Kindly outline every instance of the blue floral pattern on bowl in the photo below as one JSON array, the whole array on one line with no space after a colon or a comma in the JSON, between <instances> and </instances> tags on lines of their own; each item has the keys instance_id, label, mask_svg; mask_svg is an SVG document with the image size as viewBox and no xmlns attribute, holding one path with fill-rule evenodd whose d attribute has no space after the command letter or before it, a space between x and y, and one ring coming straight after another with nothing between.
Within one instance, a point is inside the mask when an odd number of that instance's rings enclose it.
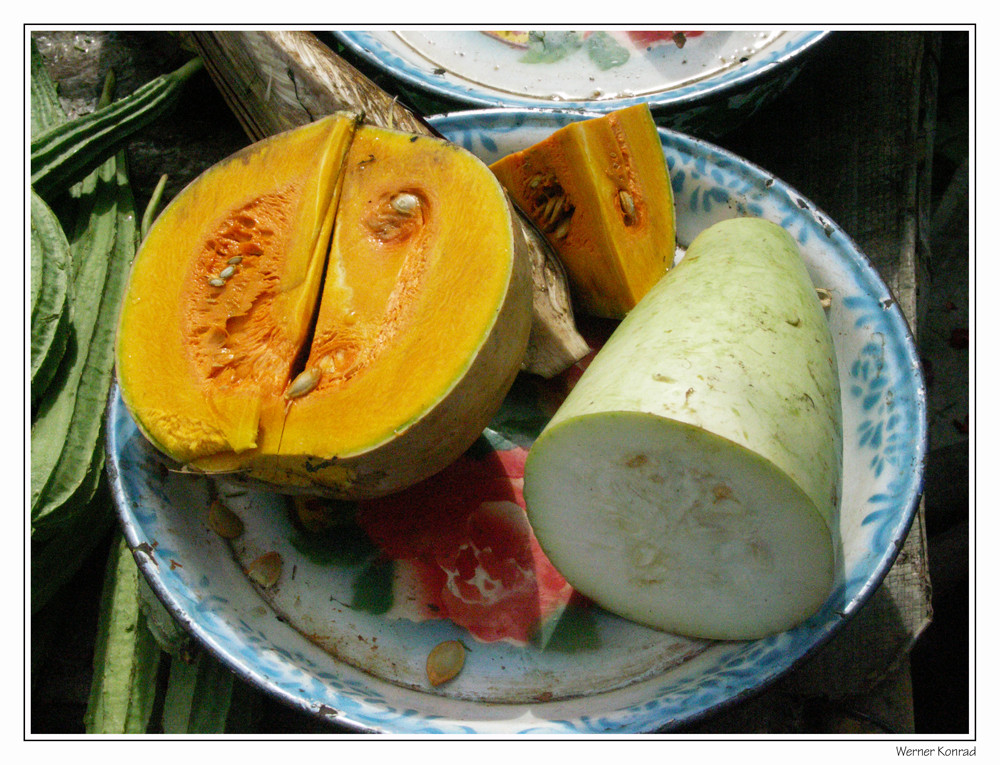
<instances>
[{"instance_id":1,"label":"blue floral pattern on bowl","mask_svg":"<svg viewBox=\"0 0 1000 765\"><path fill-rule=\"evenodd\" d=\"M784 225L798 242L815 283L833 293L829 319L835 342L842 388L845 476L840 517L840 573L835 590L817 614L788 632L757 641L705 643L685 653L685 660L628 678L619 686L557 698L505 703L492 703L487 682L478 687L468 664L465 691L455 692L402 683L330 655L273 610L249 581L227 544L207 530L202 514L216 491L230 491L254 508L255 517L280 516L283 497L173 470L144 440L115 391L109 409L107 451L112 486L127 539L154 590L185 627L241 677L301 710L329 719L350 730L402 734L612 734L668 730L692 722L775 681L830 638L869 597L888 571L911 525L920 494L926 443L925 394L917 354L904 317L875 270L846 234L802 196L765 171L704 141L661 129L661 140L674 185L680 248L715 220L744 215L762 216ZM559 126L593 115L553 110L482 110L434 118L439 131L487 161L539 141ZM357 623L387 644L396 638L423 657L428 646L455 633L444 622L412 625L373 618ZM517 649L508 646L476 643L470 661L515 666ZM599 623L617 637L632 638L645 628L610 617ZM568 660L583 663L600 661L599 654L579 653ZM543 663L569 659L541 654L533 659Z\"/></svg>"}]
</instances>

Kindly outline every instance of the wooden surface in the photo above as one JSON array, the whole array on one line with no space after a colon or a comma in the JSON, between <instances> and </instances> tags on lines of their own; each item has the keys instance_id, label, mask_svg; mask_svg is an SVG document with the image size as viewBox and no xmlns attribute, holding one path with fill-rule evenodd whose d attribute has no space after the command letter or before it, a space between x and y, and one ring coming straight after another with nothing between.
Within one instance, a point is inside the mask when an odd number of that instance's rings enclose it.
<instances>
[{"instance_id":1,"label":"wooden surface","mask_svg":"<svg viewBox=\"0 0 1000 765\"><path fill-rule=\"evenodd\" d=\"M714 142L753 161L801 192L851 235L881 273L914 329L921 310L919 288L925 251L929 162L936 88L934 34L920 32L840 32L819 49L789 88L734 132ZM803 733L908 732L914 729L907 653L930 620L930 587L922 509L891 573L866 607L831 642L771 688L690 727L690 732ZM162 172L170 172L169 197L198 172L245 142L236 119L226 111L207 77L191 84L197 107L183 111L133 147L133 183L141 207ZM79 61L96 56L102 66L128 62L128 72L119 78L126 90L177 65L176 41L162 39L162 33L91 33L72 43L48 40L43 49L68 101L93 98ZM36 690L31 726L38 732L79 732L77 718L89 675L86 628L55 655L47 678ZM291 734L332 732L325 725L264 698L255 719L255 732ZM78 624L97 617L81 599L87 585L79 583L67 601Z\"/></svg>"}]
</instances>

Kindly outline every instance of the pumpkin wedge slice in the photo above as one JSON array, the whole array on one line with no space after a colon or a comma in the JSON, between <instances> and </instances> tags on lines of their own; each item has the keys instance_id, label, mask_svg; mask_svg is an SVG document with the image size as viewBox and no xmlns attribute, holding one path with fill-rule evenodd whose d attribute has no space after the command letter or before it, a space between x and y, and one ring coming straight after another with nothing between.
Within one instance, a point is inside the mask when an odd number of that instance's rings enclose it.
<instances>
[{"instance_id":1,"label":"pumpkin wedge slice","mask_svg":"<svg viewBox=\"0 0 1000 765\"><path fill-rule=\"evenodd\" d=\"M119 328L119 378L125 403L148 439L167 455L201 473L237 472L287 490L356 498L394 492L439 470L467 449L492 417L517 374L526 349L531 310L530 266L504 190L485 164L464 150L437 139L362 125L342 113L263 141L208 170L163 211L137 257Z\"/></svg>"},{"instance_id":2,"label":"pumpkin wedge slice","mask_svg":"<svg viewBox=\"0 0 1000 765\"><path fill-rule=\"evenodd\" d=\"M325 261L324 225L329 226L339 187L340 170L355 127L355 117L338 114L295 131L257 143L216 164L191 183L162 211L135 258L119 323L117 342L117 372L125 404L146 436L164 452L182 463L221 452L241 452L256 447L262 406L283 394L293 363L308 335Z\"/></svg>"},{"instance_id":3,"label":"pumpkin wedge slice","mask_svg":"<svg viewBox=\"0 0 1000 765\"><path fill-rule=\"evenodd\" d=\"M672 188L658 133L647 104L638 104L599 117L568 124L539 143L496 161L490 166L516 203L525 211L559 255L569 278L574 301L583 313L621 320L669 269L675 255L675 224Z\"/></svg>"}]
</instances>

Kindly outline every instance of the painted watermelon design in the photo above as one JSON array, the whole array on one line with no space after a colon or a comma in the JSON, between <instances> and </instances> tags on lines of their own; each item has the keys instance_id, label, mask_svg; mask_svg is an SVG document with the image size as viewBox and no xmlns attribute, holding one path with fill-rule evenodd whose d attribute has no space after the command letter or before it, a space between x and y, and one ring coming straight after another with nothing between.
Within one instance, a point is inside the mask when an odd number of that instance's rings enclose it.
<instances>
[{"instance_id":1,"label":"painted watermelon design","mask_svg":"<svg viewBox=\"0 0 1000 765\"><path fill-rule=\"evenodd\" d=\"M527 451L614 327L613 321L580 321L580 330L595 351L552 380L521 374L489 428L461 458L436 475L404 491L378 499L349 504L314 498L296 498L293 502L297 549L316 561L359 568L352 607L394 619L417 621L449 619L479 641L545 647L560 640L555 630L562 616L579 631L581 615L589 608L588 602L574 591L543 554L528 522L523 495L523 474Z\"/></svg>"},{"instance_id":2,"label":"painted watermelon design","mask_svg":"<svg viewBox=\"0 0 1000 765\"><path fill-rule=\"evenodd\" d=\"M411 619L447 618L481 641L537 642L547 623L560 615L574 592L543 554L527 521L522 493L523 469L527 450L509 443L506 449L495 449L485 435L475 447L445 470L411 489L360 505L356 521L378 548L398 565L394 601L411 604Z\"/></svg>"}]
</instances>

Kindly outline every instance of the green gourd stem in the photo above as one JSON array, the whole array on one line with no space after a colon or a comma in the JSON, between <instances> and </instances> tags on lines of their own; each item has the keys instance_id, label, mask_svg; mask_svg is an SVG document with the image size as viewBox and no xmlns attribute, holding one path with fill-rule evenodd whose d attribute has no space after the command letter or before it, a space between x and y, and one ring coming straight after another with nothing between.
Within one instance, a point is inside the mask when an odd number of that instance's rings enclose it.
<instances>
[{"instance_id":1,"label":"green gourd stem","mask_svg":"<svg viewBox=\"0 0 1000 765\"><path fill-rule=\"evenodd\" d=\"M130 95L110 105L107 109L99 110L54 127L38 135L31 141L31 184L43 198L59 193L84 177L95 167L119 150L135 133L161 117L176 105L182 91L183 84L203 67L201 58L194 58L172 73L158 77L142 86Z\"/></svg>"},{"instance_id":2,"label":"green gourd stem","mask_svg":"<svg viewBox=\"0 0 1000 765\"><path fill-rule=\"evenodd\" d=\"M91 259L103 259L106 265L100 297L92 322L89 340L78 347L85 357L80 369L70 418L60 456L54 464L36 501L33 488L32 521L36 528L50 527L82 509L92 494L103 470L103 451L100 447L105 407L113 373L115 329L130 265L136 251L137 227L134 202L128 180L124 155L110 161L115 171L111 191L114 203L110 210L113 226L109 248L102 242L90 252Z\"/></svg>"},{"instance_id":3,"label":"green gourd stem","mask_svg":"<svg viewBox=\"0 0 1000 765\"><path fill-rule=\"evenodd\" d=\"M140 606L139 589L140 572L123 536L119 534L112 546L106 569L99 613L93 665L94 670L84 723L87 734L145 733L151 716L156 692L156 676L161 656L159 647L146 625Z\"/></svg>"},{"instance_id":4,"label":"green gourd stem","mask_svg":"<svg viewBox=\"0 0 1000 765\"><path fill-rule=\"evenodd\" d=\"M80 197L81 211L90 223L75 235L71 243L74 265L74 292L81 297L75 301L70 351L65 356L58 372L61 384L54 394L41 399L31 430L31 490L32 516L44 501L43 492L63 455L76 404L76 395L82 379L89 345L97 322L100 302L91 296L103 294L109 261L108 255L114 243L116 225L115 160L110 160L82 184ZM89 463L91 456L89 449L85 457Z\"/></svg>"},{"instance_id":5,"label":"green gourd stem","mask_svg":"<svg viewBox=\"0 0 1000 765\"><path fill-rule=\"evenodd\" d=\"M80 483L86 483L89 490L84 499L77 490L77 510L93 493L103 468L103 451L98 443L88 451L85 446L75 454L67 450L76 406L77 391L82 383L91 339L99 317L100 302L91 296L103 294L112 253L117 244L119 165L124 169L124 159L111 158L75 187L77 221L70 246L73 269L71 292L81 297L74 301L70 348L58 369L61 386L51 395L41 400L32 421L32 509L39 509L43 491L49 484L55 472L70 467L84 473ZM113 101L115 81L113 72L108 72L96 108L104 109ZM66 520L70 514L67 507L61 514ZM33 521L32 540L38 529ZM73 459L72 466L64 464Z\"/></svg>"},{"instance_id":6,"label":"green gourd stem","mask_svg":"<svg viewBox=\"0 0 1000 765\"><path fill-rule=\"evenodd\" d=\"M33 616L41 611L64 585L70 581L87 558L107 536L114 524L114 513L106 481L91 500L85 512L80 513L55 536L43 542L31 541L31 612Z\"/></svg>"},{"instance_id":7,"label":"green gourd stem","mask_svg":"<svg viewBox=\"0 0 1000 765\"><path fill-rule=\"evenodd\" d=\"M68 241L57 216L39 196L32 191L31 204L31 402L33 407L48 389L67 347L70 334L70 258ZM30 112L32 137L67 121L57 90L34 39L32 38L30 52Z\"/></svg>"},{"instance_id":8,"label":"green gourd stem","mask_svg":"<svg viewBox=\"0 0 1000 765\"><path fill-rule=\"evenodd\" d=\"M30 239L31 261L31 356L30 360L31 380L31 401L33 406L48 388L62 359L68 343L69 329L71 257L69 243L55 213L38 195L32 192L30 213L31 225Z\"/></svg>"},{"instance_id":9,"label":"green gourd stem","mask_svg":"<svg viewBox=\"0 0 1000 765\"><path fill-rule=\"evenodd\" d=\"M234 683L234 677L231 671L209 654L201 651L190 664L176 659L171 661L163 709L162 725L164 734L224 734L231 701Z\"/></svg>"},{"instance_id":10,"label":"green gourd stem","mask_svg":"<svg viewBox=\"0 0 1000 765\"><path fill-rule=\"evenodd\" d=\"M59 99L57 89L49 74L35 40L31 39L30 66L30 103L31 135L33 139L38 135L67 121L67 117Z\"/></svg>"},{"instance_id":11,"label":"green gourd stem","mask_svg":"<svg viewBox=\"0 0 1000 765\"><path fill-rule=\"evenodd\" d=\"M162 199L168 176L164 174L161 175L148 203L144 212L140 228L140 241L145 238L157 214Z\"/></svg>"},{"instance_id":12,"label":"green gourd stem","mask_svg":"<svg viewBox=\"0 0 1000 765\"><path fill-rule=\"evenodd\" d=\"M109 69L105 76L105 79L102 86L102 90L99 96L97 104L97 110L103 109L109 106L113 103L117 84L117 77L113 69Z\"/></svg>"}]
</instances>

